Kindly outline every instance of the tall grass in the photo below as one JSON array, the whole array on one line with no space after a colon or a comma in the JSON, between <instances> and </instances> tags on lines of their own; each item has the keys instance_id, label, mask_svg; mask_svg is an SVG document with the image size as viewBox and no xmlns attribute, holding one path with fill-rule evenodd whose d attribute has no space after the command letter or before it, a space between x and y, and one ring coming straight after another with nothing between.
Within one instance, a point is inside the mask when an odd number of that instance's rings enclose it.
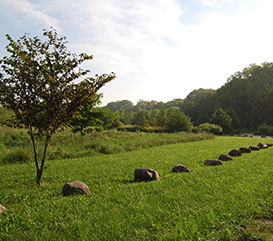
<instances>
[{"instance_id":1,"label":"tall grass","mask_svg":"<svg viewBox=\"0 0 273 241\"><path fill-rule=\"evenodd\" d=\"M66 159L95 156L103 154L112 154L143 149L174 143L193 141L197 141L214 138L214 136L206 133L199 134L187 133L183 132L170 134L166 133L151 133L137 132L133 133L129 132L120 132L115 130L111 130L100 133L96 132L83 136L66 131L53 136L48 149L47 159L51 160L58 159ZM2 143L2 153L0 156L0 163L32 161L33 150L30 138L25 130L19 130L9 129L0 133L0 143ZM42 155L41 151L43 151L42 144L40 144L40 155Z\"/></svg>"},{"instance_id":2,"label":"tall grass","mask_svg":"<svg viewBox=\"0 0 273 241\"><path fill-rule=\"evenodd\" d=\"M8 208L5 216L0 216L0 240L234 240L243 233L244 227L254 219L263 215L269 218L273 218L272 183L272 149L266 149L237 157L233 161L225 162L223 166L211 167L204 166L204 160L210 158L216 158L223 153L228 153L231 149L243 146L256 145L263 139L257 138L227 137L218 137L214 139L198 142L179 143L124 153L97 156L88 158L54 160L47 163L43 181L40 187L34 185L34 163L14 164L0 166L0 203ZM85 182L89 187L92 195L84 195L65 197L61 195L62 186L67 182L78 180ZM134 181L133 173L135 168L140 167L153 168L159 172L160 181L138 183ZM171 168L177 164L184 164L193 172L187 173L172 173ZM243 237L254 238L249 233Z\"/></svg>"}]
</instances>

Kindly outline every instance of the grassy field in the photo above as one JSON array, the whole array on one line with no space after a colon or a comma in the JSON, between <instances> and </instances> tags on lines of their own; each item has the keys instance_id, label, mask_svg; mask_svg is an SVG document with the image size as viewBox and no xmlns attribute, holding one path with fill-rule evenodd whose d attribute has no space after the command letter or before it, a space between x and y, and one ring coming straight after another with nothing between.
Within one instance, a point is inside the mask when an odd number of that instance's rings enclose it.
<instances>
[{"instance_id":1,"label":"grassy field","mask_svg":"<svg viewBox=\"0 0 273 241\"><path fill-rule=\"evenodd\" d=\"M52 160L47 162L41 186L37 187L35 183L35 168L34 163L19 163L0 165L0 203L8 209L5 215L0 215L0 240L268 240L273 239L269 223L264 221L273 219L273 180L272 157L273 147L235 157L233 161L225 162L223 166L208 167L203 165L207 158L217 159L220 154L227 153L232 149L252 145L256 145L261 141L269 143L273 142L271 138L226 137L222 136L210 140L171 144L134 151L115 154L71 159ZM91 194L66 197L62 196L61 189L66 182L77 180L84 182L89 186ZM160 176L160 181L134 183L134 168L146 167L157 170ZM171 169L178 164L183 164L190 169L191 173L172 173Z\"/></svg>"},{"instance_id":2,"label":"grassy field","mask_svg":"<svg viewBox=\"0 0 273 241\"><path fill-rule=\"evenodd\" d=\"M202 140L209 139L214 139L213 135L205 133L197 134L181 132L177 133L155 133L133 132L121 132L114 130L105 131L100 133L96 132L83 136L79 134L72 134L68 129L67 131L55 134L50 143L47 154L47 159L51 160L58 159L66 159L97 156L104 154L114 154L136 150L140 150L157 146L176 143ZM33 160L33 150L30 138L26 131L21 129L12 129L0 126L0 163L28 162ZM40 143L40 151L43 151L43 147Z\"/></svg>"}]
</instances>

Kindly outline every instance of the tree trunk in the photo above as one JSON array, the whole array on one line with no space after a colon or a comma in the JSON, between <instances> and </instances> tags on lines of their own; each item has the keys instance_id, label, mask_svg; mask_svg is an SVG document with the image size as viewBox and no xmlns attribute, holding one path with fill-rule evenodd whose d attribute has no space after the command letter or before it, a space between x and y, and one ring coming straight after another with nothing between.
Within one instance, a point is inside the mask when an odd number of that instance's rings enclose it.
<instances>
[{"instance_id":1,"label":"tree trunk","mask_svg":"<svg viewBox=\"0 0 273 241\"><path fill-rule=\"evenodd\" d=\"M46 159L46 155L49 142L50 142L51 136L47 136L46 139L45 143L44 152L43 158L41 163L41 167L39 168L37 168L37 185L40 185L41 181L44 168L45 161Z\"/></svg>"}]
</instances>

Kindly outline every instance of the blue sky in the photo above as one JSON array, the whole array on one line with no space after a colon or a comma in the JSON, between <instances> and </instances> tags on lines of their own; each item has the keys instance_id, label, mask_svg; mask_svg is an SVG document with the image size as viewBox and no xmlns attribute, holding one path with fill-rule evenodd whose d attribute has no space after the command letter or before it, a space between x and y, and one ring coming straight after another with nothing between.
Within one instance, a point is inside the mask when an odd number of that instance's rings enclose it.
<instances>
[{"instance_id":1,"label":"blue sky","mask_svg":"<svg viewBox=\"0 0 273 241\"><path fill-rule=\"evenodd\" d=\"M73 53L85 52L94 55L94 59L81 66L91 70L93 75L114 72L118 77L100 89L104 96L102 100L104 106L109 102L126 99L135 103L140 99L146 100L169 101L178 98L185 98L193 89L206 88L217 89L224 85L228 77L253 63L273 62L273 36L272 31L273 13L273 0L123 0L0 0L0 58L6 55L5 47L8 43L4 35L8 33L16 40L26 32L33 36L41 36L44 28L49 29L52 25L60 35L66 36L69 42L68 49Z\"/></svg>"}]
</instances>

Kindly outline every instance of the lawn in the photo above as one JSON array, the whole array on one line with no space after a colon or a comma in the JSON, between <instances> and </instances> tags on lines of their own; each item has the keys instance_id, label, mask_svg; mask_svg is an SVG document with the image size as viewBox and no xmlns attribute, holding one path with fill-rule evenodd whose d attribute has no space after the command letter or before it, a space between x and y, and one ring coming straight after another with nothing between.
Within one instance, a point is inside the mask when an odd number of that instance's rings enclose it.
<instances>
[{"instance_id":1,"label":"lawn","mask_svg":"<svg viewBox=\"0 0 273 241\"><path fill-rule=\"evenodd\" d=\"M270 231L260 232L261 225L257 226L255 222L262 218L269 220L273 218L272 183L272 155L273 147L235 157L233 161L226 162L221 166L210 167L203 164L206 159L217 159L220 154L227 153L232 149L245 146L256 145L261 141L268 143L273 142L272 138L227 137L221 136L214 139L183 143L171 144L128 152L71 159L57 159L48 161L45 170L42 183L40 187L35 186L35 167L33 162L0 165L0 203L8 209L5 215L0 215L0 240L237 240L253 240L258 237L262 240L270 240ZM61 193L63 185L67 182L80 180L89 186L91 194L65 197ZM161 181L143 182L134 182L134 168L145 167L158 171ZM171 173L172 168L178 164L183 164L190 169L191 173Z\"/></svg>"}]
</instances>

